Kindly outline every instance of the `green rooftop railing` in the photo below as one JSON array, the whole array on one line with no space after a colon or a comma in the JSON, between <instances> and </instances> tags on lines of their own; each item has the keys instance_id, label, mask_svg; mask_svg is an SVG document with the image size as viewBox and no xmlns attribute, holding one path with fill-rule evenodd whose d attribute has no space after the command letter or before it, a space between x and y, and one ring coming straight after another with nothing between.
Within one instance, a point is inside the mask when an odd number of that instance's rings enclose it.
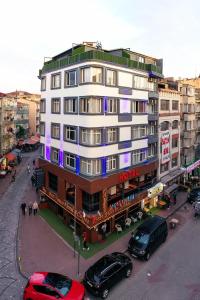
<instances>
[{"instance_id":1,"label":"green rooftop railing","mask_svg":"<svg viewBox=\"0 0 200 300\"><path fill-rule=\"evenodd\" d=\"M79 63L83 61L92 60L98 60L112 63L125 66L126 67L142 70L147 71L155 72L159 74L163 74L162 73L161 67L150 64L146 64L139 62L131 60L127 57L122 57L113 55L109 53L99 51L91 50L93 51L89 51L80 53L70 56L56 60L52 60L45 63L43 67L42 72L43 73L55 70L72 64Z\"/></svg>"}]
</instances>

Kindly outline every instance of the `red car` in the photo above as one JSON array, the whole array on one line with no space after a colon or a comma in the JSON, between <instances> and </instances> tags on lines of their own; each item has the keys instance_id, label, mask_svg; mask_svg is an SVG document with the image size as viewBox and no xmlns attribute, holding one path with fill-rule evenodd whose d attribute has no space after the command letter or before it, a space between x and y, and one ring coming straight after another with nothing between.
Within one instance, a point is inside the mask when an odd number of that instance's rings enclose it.
<instances>
[{"instance_id":1,"label":"red car","mask_svg":"<svg viewBox=\"0 0 200 300\"><path fill-rule=\"evenodd\" d=\"M84 286L80 283L76 281L72 280L66 276L55 273L41 272L36 272L30 277L24 291L23 300L49 300L58 299L63 300L61 299L70 300L84 300L85 290Z\"/></svg>"}]
</instances>

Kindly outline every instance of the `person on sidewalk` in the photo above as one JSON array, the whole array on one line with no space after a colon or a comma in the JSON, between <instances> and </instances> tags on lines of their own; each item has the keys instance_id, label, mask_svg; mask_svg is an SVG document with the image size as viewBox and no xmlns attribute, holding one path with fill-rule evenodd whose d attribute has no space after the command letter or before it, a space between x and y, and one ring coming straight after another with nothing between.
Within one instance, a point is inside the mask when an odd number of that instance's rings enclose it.
<instances>
[{"instance_id":1,"label":"person on sidewalk","mask_svg":"<svg viewBox=\"0 0 200 300\"><path fill-rule=\"evenodd\" d=\"M38 205L37 201L34 201L33 205L32 205L34 217L37 213L38 209Z\"/></svg>"},{"instance_id":2,"label":"person on sidewalk","mask_svg":"<svg viewBox=\"0 0 200 300\"><path fill-rule=\"evenodd\" d=\"M26 213L26 203L24 201L21 205L22 214L25 215Z\"/></svg>"},{"instance_id":3,"label":"person on sidewalk","mask_svg":"<svg viewBox=\"0 0 200 300\"><path fill-rule=\"evenodd\" d=\"M29 175L31 170L30 169L30 165L28 163L27 167L27 171Z\"/></svg>"},{"instance_id":4,"label":"person on sidewalk","mask_svg":"<svg viewBox=\"0 0 200 300\"><path fill-rule=\"evenodd\" d=\"M87 244L88 240L88 236L86 231L83 231L82 237L83 239L83 250L87 250L88 252L89 248Z\"/></svg>"},{"instance_id":5,"label":"person on sidewalk","mask_svg":"<svg viewBox=\"0 0 200 300\"><path fill-rule=\"evenodd\" d=\"M176 205L176 201L177 197L176 192L174 192L173 197L173 204Z\"/></svg>"},{"instance_id":6,"label":"person on sidewalk","mask_svg":"<svg viewBox=\"0 0 200 300\"><path fill-rule=\"evenodd\" d=\"M33 203L31 201L28 206L29 217L31 214L32 216L32 211Z\"/></svg>"},{"instance_id":7,"label":"person on sidewalk","mask_svg":"<svg viewBox=\"0 0 200 300\"><path fill-rule=\"evenodd\" d=\"M107 224L105 223L103 223L102 227L101 225L102 236L102 240L105 240L106 236L106 234Z\"/></svg>"}]
</instances>

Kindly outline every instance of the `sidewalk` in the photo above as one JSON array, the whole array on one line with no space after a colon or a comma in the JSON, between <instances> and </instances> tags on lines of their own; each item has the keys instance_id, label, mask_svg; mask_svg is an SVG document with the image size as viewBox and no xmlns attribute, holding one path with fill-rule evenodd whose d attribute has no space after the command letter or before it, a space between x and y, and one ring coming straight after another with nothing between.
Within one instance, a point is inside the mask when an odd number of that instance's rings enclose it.
<instances>
[{"instance_id":1,"label":"sidewalk","mask_svg":"<svg viewBox=\"0 0 200 300\"><path fill-rule=\"evenodd\" d=\"M77 253L74 258L74 249L70 246L60 237L57 234L39 215L35 216L21 216L21 221L19 249L19 255L21 259L21 270L27 277L35 271L48 271L66 274L73 278L77 278L78 262ZM82 278L86 269L101 257L106 254L116 251L125 252L127 248L128 241L130 238L130 232L114 242L109 246L100 251L89 259L85 259L80 256L80 278ZM187 193L183 192L179 192L177 196L177 204L165 210L160 210L158 214L163 217L168 218L178 209L183 206L187 198ZM34 201L38 197L30 183L27 187L26 193L23 200L27 203L30 201Z\"/></svg>"}]
</instances>

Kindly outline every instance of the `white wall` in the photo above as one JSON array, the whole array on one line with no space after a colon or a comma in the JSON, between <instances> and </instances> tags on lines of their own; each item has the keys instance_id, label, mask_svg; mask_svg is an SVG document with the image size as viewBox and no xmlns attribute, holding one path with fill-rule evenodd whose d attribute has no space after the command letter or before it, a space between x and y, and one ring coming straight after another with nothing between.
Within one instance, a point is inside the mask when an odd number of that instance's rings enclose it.
<instances>
[{"instance_id":1,"label":"white wall","mask_svg":"<svg viewBox=\"0 0 200 300\"><path fill-rule=\"evenodd\" d=\"M119 130L119 140L122 141L126 141L131 140L131 127L121 127Z\"/></svg>"},{"instance_id":2,"label":"white wall","mask_svg":"<svg viewBox=\"0 0 200 300\"><path fill-rule=\"evenodd\" d=\"M131 166L131 153L124 153L120 155L119 158L119 165L120 169L125 168Z\"/></svg>"}]
</instances>

